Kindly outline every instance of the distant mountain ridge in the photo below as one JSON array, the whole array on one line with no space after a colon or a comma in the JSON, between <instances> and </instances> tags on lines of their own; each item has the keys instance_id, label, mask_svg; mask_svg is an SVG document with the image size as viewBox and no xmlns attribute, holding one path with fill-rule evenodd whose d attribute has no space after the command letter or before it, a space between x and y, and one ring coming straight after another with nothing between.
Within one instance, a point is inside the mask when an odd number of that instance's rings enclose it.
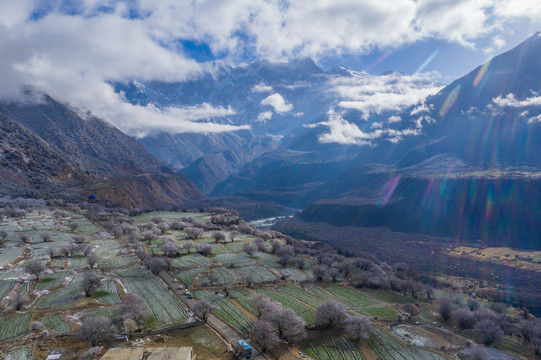
<instances>
[{"instance_id":1,"label":"distant mountain ridge","mask_svg":"<svg viewBox=\"0 0 541 360\"><path fill-rule=\"evenodd\" d=\"M93 193L100 199L124 206L144 208L169 208L180 205L187 200L201 199L202 195L193 183L183 176L175 173L171 169L148 153L141 145L131 138L102 120L95 118L83 119L67 107L44 94L41 102L0 103L0 118L3 129L2 146L4 150L2 158L2 171L10 176L3 177L1 192L10 195L53 196L84 200L88 194Z\"/></svg>"}]
</instances>

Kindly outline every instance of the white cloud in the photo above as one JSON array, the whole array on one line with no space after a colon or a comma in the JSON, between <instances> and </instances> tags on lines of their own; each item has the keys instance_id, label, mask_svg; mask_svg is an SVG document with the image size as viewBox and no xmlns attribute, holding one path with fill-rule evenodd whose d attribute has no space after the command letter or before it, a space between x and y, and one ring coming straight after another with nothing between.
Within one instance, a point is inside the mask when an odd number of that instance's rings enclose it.
<instances>
[{"instance_id":1,"label":"white cloud","mask_svg":"<svg viewBox=\"0 0 541 360\"><path fill-rule=\"evenodd\" d=\"M273 90L272 87L263 83L259 83L252 87L251 91L252 93L263 92L270 92Z\"/></svg>"},{"instance_id":2,"label":"white cloud","mask_svg":"<svg viewBox=\"0 0 541 360\"><path fill-rule=\"evenodd\" d=\"M389 116L388 123L392 124L393 123L397 123L402 121L402 118L400 116L394 115L390 117Z\"/></svg>"},{"instance_id":3,"label":"white cloud","mask_svg":"<svg viewBox=\"0 0 541 360\"><path fill-rule=\"evenodd\" d=\"M539 115L538 115L529 119L528 118L528 123L534 123L541 122L541 114Z\"/></svg>"},{"instance_id":4,"label":"white cloud","mask_svg":"<svg viewBox=\"0 0 541 360\"><path fill-rule=\"evenodd\" d=\"M266 121L271 119L273 115L272 111L266 111L259 114L256 120L259 122L266 122Z\"/></svg>"},{"instance_id":5,"label":"white cloud","mask_svg":"<svg viewBox=\"0 0 541 360\"><path fill-rule=\"evenodd\" d=\"M502 107L518 107L516 108L524 107L537 106L541 106L541 96L530 97L523 100L516 99L515 95L509 92L505 98L499 97L493 99L493 101L497 106Z\"/></svg>"},{"instance_id":6,"label":"white cloud","mask_svg":"<svg viewBox=\"0 0 541 360\"><path fill-rule=\"evenodd\" d=\"M346 77L334 77L329 81L330 91L335 93L343 99L339 102L339 106L346 109L354 109L362 112L364 120L368 119L373 114L380 114L385 111L396 111L422 102L425 98L438 92L442 88L437 86L432 78L435 77L435 73L416 74L407 76L402 74L394 73L382 76L373 76L363 73L358 76ZM422 106L418 109L412 111L421 111Z\"/></svg>"},{"instance_id":7,"label":"white cloud","mask_svg":"<svg viewBox=\"0 0 541 360\"><path fill-rule=\"evenodd\" d=\"M293 105L284 100L284 99L280 94L276 93L274 93L261 101L262 106L263 105L267 105L273 107L275 112L279 114L283 114L289 112L293 109Z\"/></svg>"},{"instance_id":8,"label":"white cloud","mask_svg":"<svg viewBox=\"0 0 541 360\"><path fill-rule=\"evenodd\" d=\"M402 130L390 129L382 129L382 123L373 123L371 127L376 129L370 132L365 132L359 129L357 125L344 119L342 115L331 109L327 114L328 120L322 122L306 125L304 127L313 128L320 126L324 126L328 128L329 132L319 135L318 139L320 143L334 143L350 145L373 145L373 140L382 139L392 142L397 142L401 140L406 136L416 136L421 133L420 129L406 129Z\"/></svg>"}]
</instances>

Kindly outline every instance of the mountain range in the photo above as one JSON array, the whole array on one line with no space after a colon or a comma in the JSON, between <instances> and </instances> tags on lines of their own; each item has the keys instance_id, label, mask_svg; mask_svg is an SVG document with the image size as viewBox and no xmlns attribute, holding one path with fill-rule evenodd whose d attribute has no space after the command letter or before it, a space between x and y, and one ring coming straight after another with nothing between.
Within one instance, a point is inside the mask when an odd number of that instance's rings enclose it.
<instances>
[{"instance_id":1,"label":"mountain range","mask_svg":"<svg viewBox=\"0 0 541 360\"><path fill-rule=\"evenodd\" d=\"M224 67L193 80L177 83L132 81L113 85L130 103L164 110L208 104L228 109L228 115L209 117L209 121L222 124L249 125L249 129L226 133L208 134L152 132L136 141L104 121L91 116L84 116L45 94L39 102L1 103L2 139L2 168L6 170L0 186L3 193L38 196L50 193L79 198L89 193L124 206L152 208L198 203L231 205L242 209L243 215L250 218L256 208L258 216L280 213L293 208L302 210L297 219L343 226L383 226L394 230L468 239L473 242L532 248L541 248L536 222L541 210L532 199L541 194L540 178L541 120L540 74L541 37L537 33L517 47L488 61L444 88L426 77L388 72L378 76L340 66L325 72L308 58L288 63L261 61L238 67ZM434 95L418 100L423 91L433 91ZM386 93L385 102L377 99Z\"/></svg>"}]
</instances>

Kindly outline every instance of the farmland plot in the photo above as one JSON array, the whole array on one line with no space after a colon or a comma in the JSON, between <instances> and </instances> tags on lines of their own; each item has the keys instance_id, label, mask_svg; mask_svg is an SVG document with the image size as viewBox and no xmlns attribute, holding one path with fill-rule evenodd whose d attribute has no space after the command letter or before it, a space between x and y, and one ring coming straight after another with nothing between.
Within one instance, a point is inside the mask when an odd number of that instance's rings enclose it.
<instances>
[{"instance_id":1,"label":"farmland plot","mask_svg":"<svg viewBox=\"0 0 541 360\"><path fill-rule=\"evenodd\" d=\"M248 333L252 328L252 321L238 308L230 301L227 299L211 293L210 292L201 290L202 291L197 291L193 294L199 299L206 299L216 308L213 312L222 318L228 323L244 334Z\"/></svg>"},{"instance_id":2,"label":"farmland plot","mask_svg":"<svg viewBox=\"0 0 541 360\"><path fill-rule=\"evenodd\" d=\"M306 304L312 307L316 308L320 304L324 302L324 300L320 298L309 292L294 286L282 286L275 289L285 294L289 295Z\"/></svg>"},{"instance_id":3,"label":"farmland plot","mask_svg":"<svg viewBox=\"0 0 541 360\"><path fill-rule=\"evenodd\" d=\"M223 254L228 253L228 249L224 248L222 245L216 244L211 244L212 249L212 253L215 254Z\"/></svg>"},{"instance_id":4,"label":"farmland plot","mask_svg":"<svg viewBox=\"0 0 541 360\"><path fill-rule=\"evenodd\" d=\"M277 277L270 271L264 267L260 266L248 266L237 269L237 271L241 276L249 274L252 278L254 283L266 283L271 282L277 280Z\"/></svg>"},{"instance_id":5,"label":"farmland plot","mask_svg":"<svg viewBox=\"0 0 541 360\"><path fill-rule=\"evenodd\" d=\"M208 279L207 275L203 276L199 279L199 283L207 282L211 285L220 285L233 284L237 282L238 278L236 274L233 271L220 267L212 269L215 274L216 275L218 280L211 284L211 283Z\"/></svg>"},{"instance_id":6,"label":"farmland plot","mask_svg":"<svg viewBox=\"0 0 541 360\"><path fill-rule=\"evenodd\" d=\"M25 273L24 269L20 268L16 268L18 269L8 270L4 270L0 271L0 280L11 279L11 280L18 279Z\"/></svg>"},{"instance_id":7,"label":"farmland plot","mask_svg":"<svg viewBox=\"0 0 541 360\"><path fill-rule=\"evenodd\" d=\"M192 254L188 255L184 255L173 260L172 266L181 268L188 267L198 266L203 267L207 267L212 264L212 260L199 254Z\"/></svg>"},{"instance_id":8,"label":"farmland plot","mask_svg":"<svg viewBox=\"0 0 541 360\"><path fill-rule=\"evenodd\" d=\"M87 262L86 257L80 256L76 256L74 257L70 257L68 261L68 268L70 269L83 268L87 266Z\"/></svg>"},{"instance_id":9,"label":"farmland plot","mask_svg":"<svg viewBox=\"0 0 541 360\"><path fill-rule=\"evenodd\" d=\"M137 223L144 223L149 222L155 217L159 217L166 221L181 221L182 218L187 217L192 217L197 220L201 222L209 222L208 215L201 213L179 212L156 211L156 212L143 213L134 217Z\"/></svg>"},{"instance_id":10,"label":"farmland plot","mask_svg":"<svg viewBox=\"0 0 541 360\"><path fill-rule=\"evenodd\" d=\"M30 290L30 284L32 284L28 281L25 281L19 290L19 294L20 296L24 296L28 295L28 294Z\"/></svg>"},{"instance_id":11,"label":"farmland plot","mask_svg":"<svg viewBox=\"0 0 541 360\"><path fill-rule=\"evenodd\" d=\"M26 360L31 359L31 353L29 349L24 347L12 350L8 353L6 355L3 360Z\"/></svg>"},{"instance_id":12,"label":"farmland plot","mask_svg":"<svg viewBox=\"0 0 541 360\"><path fill-rule=\"evenodd\" d=\"M16 281L14 280L2 280L4 281L0 281L0 299L2 299L6 296L16 283Z\"/></svg>"},{"instance_id":13,"label":"farmland plot","mask_svg":"<svg viewBox=\"0 0 541 360\"><path fill-rule=\"evenodd\" d=\"M106 270L109 269L127 266L132 265L138 262L137 258L133 256L123 255L119 255L119 256L104 258L99 261L99 267Z\"/></svg>"},{"instance_id":14,"label":"farmland plot","mask_svg":"<svg viewBox=\"0 0 541 360\"><path fill-rule=\"evenodd\" d=\"M42 300L37 306L37 309L43 310L44 309L53 309L64 308L72 306L78 303L82 297L82 291L81 284L84 277L84 273L77 273L73 278L69 284L65 287L50 294L45 296Z\"/></svg>"},{"instance_id":15,"label":"farmland plot","mask_svg":"<svg viewBox=\"0 0 541 360\"><path fill-rule=\"evenodd\" d=\"M24 336L29 330L30 321L32 314L22 313L0 319L0 343L4 343L8 341L13 341L20 337Z\"/></svg>"},{"instance_id":16,"label":"farmland plot","mask_svg":"<svg viewBox=\"0 0 541 360\"><path fill-rule=\"evenodd\" d=\"M0 248L0 266L4 266L7 265L16 259L21 256L24 250L24 247L8 247L4 248Z\"/></svg>"},{"instance_id":17,"label":"farmland plot","mask_svg":"<svg viewBox=\"0 0 541 360\"><path fill-rule=\"evenodd\" d=\"M257 316L257 310L253 305L251 299L253 295L249 290L242 288L234 288L236 289L231 289L229 292L231 297L232 297L242 306L251 313L252 313Z\"/></svg>"},{"instance_id":18,"label":"farmland plot","mask_svg":"<svg viewBox=\"0 0 541 360\"><path fill-rule=\"evenodd\" d=\"M171 325L181 323L187 320L187 314L181 302L177 297L167 290L163 284L156 277L141 269L131 269L127 270L121 270L116 272L122 277L122 281L127 291L136 293L144 299L152 315L154 321L153 326L157 327Z\"/></svg>"},{"instance_id":19,"label":"farmland plot","mask_svg":"<svg viewBox=\"0 0 541 360\"><path fill-rule=\"evenodd\" d=\"M370 335L366 342L378 358L384 359L395 360L445 360L446 358L436 353L414 347L404 345L393 336L389 334L378 326L371 326Z\"/></svg>"},{"instance_id":20,"label":"farmland plot","mask_svg":"<svg viewBox=\"0 0 541 360\"><path fill-rule=\"evenodd\" d=\"M255 255L256 259L262 264L268 267L278 267L278 266L277 262L278 258L277 256L261 252L256 252Z\"/></svg>"},{"instance_id":21,"label":"farmland plot","mask_svg":"<svg viewBox=\"0 0 541 360\"><path fill-rule=\"evenodd\" d=\"M328 291L340 299L352 305L353 305L354 309L359 310L364 308L368 306L378 305L378 301L358 291L342 286L334 284L323 288Z\"/></svg>"},{"instance_id":22,"label":"farmland plot","mask_svg":"<svg viewBox=\"0 0 541 360\"><path fill-rule=\"evenodd\" d=\"M68 271L57 271L57 272L45 275L39 281L36 287L37 290L48 290L53 288L59 286L62 282L67 276L68 275Z\"/></svg>"},{"instance_id":23,"label":"farmland plot","mask_svg":"<svg viewBox=\"0 0 541 360\"><path fill-rule=\"evenodd\" d=\"M304 348L307 354L317 360L365 360L357 345L345 336L326 336L320 338L311 340L309 345Z\"/></svg>"},{"instance_id":24,"label":"farmland plot","mask_svg":"<svg viewBox=\"0 0 541 360\"><path fill-rule=\"evenodd\" d=\"M256 260L247 256L241 254L229 253L224 254L220 254L215 256L215 260L222 264L222 265L227 267L231 264L234 264L234 266L243 266L252 265L256 264Z\"/></svg>"},{"instance_id":25,"label":"farmland plot","mask_svg":"<svg viewBox=\"0 0 541 360\"><path fill-rule=\"evenodd\" d=\"M283 268L285 269L280 269L280 273L285 276L287 276L287 279L293 281L300 281L309 280L313 278L300 270L293 268Z\"/></svg>"},{"instance_id":26,"label":"farmland plot","mask_svg":"<svg viewBox=\"0 0 541 360\"><path fill-rule=\"evenodd\" d=\"M70 333L72 330L71 326L65 321L64 321L60 315L51 315L45 317L41 319L42 324L48 329L55 332L66 334Z\"/></svg>"},{"instance_id":27,"label":"farmland plot","mask_svg":"<svg viewBox=\"0 0 541 360\"><path fill-rule=\"evenodd\" d=\"M228 249L228 250L234 252L241 252L244 245L247 242L241 241L233 241L235 242L230 242L223 245Z\"/></svg>"},{"instance_id":28,"label":"farmland plot","mask_svg":"<svg viewBox=\"0 0 541 360\"><path fill-rule=\"evenodd\" d=\"M97 302L104 304L109 304L113 305L122 303L118 292L117 283L113 280L102 280L99 287L95 294L95 298Z\"/></svg>"},{"instance_id":29,"label":"farmland plot","mask_svg":"<svg viewBox=\"0 0 541 360\"><path fill-rule=\"evenodd\" d=\"M98 309L91 310L87 312L86 312L82 319L84 319L101 316L104 316L109 318L113 321L121 317L121 308L119 307L101 307Z\"/></svg>"},{"instance_id":30,"label":"farmland plot","mask_svg":"<svg viewBox=\"0 0 541 360\"><path fill-rule=\"evenodd\" d=\"M309 324L313 324L315 319L315 310L307 305L306 305L283 293L270 289L263 288L256 291L263 294L272 300L280 303L286 307L291 309L295 312Z\"/></svg>"},{"instance_id":31,"label":"farmland plot","mask_svg":"<svg viewBox=\"0 0 541 360\"><path fill-rule=\"evenodd\" d=\"M121 249L121 244L116 240L112 239L108 239L106 240L96 240L95 242L98 246L94 253L100 258L111 257L116 256L120 249Z\"/></svg>"},{"instance_id":32,"label":"farmland plot","mask_svg":"<svg viewBox=\"0 0 541 360\"><path fill-rule=\"evenodd\" d=\"M193 277L196 275L207 271L207 268L192 268L194 269L183 270L176 274L176 278L183 284L186 286L190 286L194 283Z\"/></svg>"},{"instance_id":33,"label":"farmland plot","mask_svg":"<svg viewBox=\"0 0 541 360\"><path fill-rule=\"evenodd\" d=\"M86 219L77 219L73 221L73 222L78 225L76 232L82 234L90 234L102 231L102 229L95 225L93 223Z\"/></svg>"}]
</instances>

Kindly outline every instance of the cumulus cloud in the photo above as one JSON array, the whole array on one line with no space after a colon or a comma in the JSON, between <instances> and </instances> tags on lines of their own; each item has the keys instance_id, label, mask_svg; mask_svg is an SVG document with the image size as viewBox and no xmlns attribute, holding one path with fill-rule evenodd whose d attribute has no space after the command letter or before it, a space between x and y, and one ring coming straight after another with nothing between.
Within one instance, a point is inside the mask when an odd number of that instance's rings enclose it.
<instances>
[{"instance_id":1,"label":"cumulus cloud","mask_svg":"<svg viewBox=\"0 0 541 360\"><path fill-rule=\"evenodd\" d=\"M537 25L541 20L541 3L536 0L513 2L502 0L463 0L453 1L431 0L295 0L210 0L206 1L150 0L84 0L78 1L58 0L47 2L31 0L0 0L0 74L0 98L15 98L22 85L30 85L78 108L90 110L126 130L130 130L129 116L118 115L118 108L125 109L139 126L147 116L151 118L174 115L129 105L109 84L116 81L141 80L183 81L213 69L213 65L198 63L185 54L182 41L205 45L226 64L237 64L248 58L265 58L271 60L285 60L306 56L316 58L329 55L360 54L369 52L376 47L395 47L432 38L472 46L483 39L491 38L493 49L503 46L508 24L524 20ZM341 107L355 109L367 114L396 109L413 104L431 91L413 86L408 91L392 89L390 96L383 96L383 88L392 88L391 81L368 89L365 85L337 84L337 91L344 91ZM278 113L291 111L289 104L278 93L267 101ZM177 131L193 131L200 128L179 120ZM210 124L210 128L228 131L236 128ZM253 91L273 91L257 84Z\"/></svg>"},{"instance_id":2,"label":"cumulus cloud","mask_svg":"<svg viewBox=\"0 0 541 360\"><path fill-rule=\"evenodd\" d=\"M267 85L264 83L259 83L252 87L251 92L255 93L260 92L270 92L273 90L271 86Z\"/></svg>"},{"instance_id":3,"label":"cumulus cloud","mask_svg":"<svg viewBox=\"0 0 541 360\"><path fill-rule=\"evenodd\" d=\"M374 130L370 132L365 132L359 129L357 125L348 121L343 118L342 114L331 109L327 114L327 121L306 125L304 127L313 128L323 126L327 127L329 131L318 136L319 143L335 143L349 145L372 145L374 140L381 139L395 143L401 140L406 136L415 136L421 133L421 129L406 129L402 130L392 129L382 129L382 123L372 123L376 126L371 126Z\"/></svg>"},{"instance_id":4,"label":"cumulus cloud","mask_svg":"<svg viewBox=\"0 0 541 360\"><path fill-rule=\"evenodd\" d=\"M348 109L355 109L362 113L365 120L369 118L371 114L380 114L386 111L392 111L401 110L405 108L422 102L425 98L438 92L442 88L436 85L432 78L435 77L433 73L429 73L409 75L394 73L382 76L371 76L365 73L359 73L355 76L347 77L334 77L330 79L329 84L331 92L335 93L343 99L338 105L343 108Z\"/></svg>"},{"instance_id":5,"label":"cumulus cloud","mask_svg":"<svg viewBox=\"0 0 541 360\"><path fill-rule=\"evenodd\" d=\"M523 107L537 106L541 106L541 96L529 97L523 100L516 99L515 95L511 93L508 93L505 98L500 96L492 100L497 106L502 107L514 107L518 108Z\"/></svg>"},{"instance_id":6,"label":"cumulus cloud","mask_svg":"<svg viewBox=\"0 0 541 360\"><path fill-rule=\"evenodd\" d=\"M273 107L275 112L279 114L283 114L289 112L293 109L293 105L287 102L280 94L276 93L274 93L261 101L262 106L263 105L267 105Z\"/></svg>"},{"instance_id":7,"label":"cumulus cloud","mask_svg":"<svg viewBox=\"0 0 541 360\"><path fill-rule=\"evenodd\" d=\"M272 111L266 111L259 114L256 120L259 122L266 122L266 121L271 119L273 115Z\"/></svg>"}]
</instances>

